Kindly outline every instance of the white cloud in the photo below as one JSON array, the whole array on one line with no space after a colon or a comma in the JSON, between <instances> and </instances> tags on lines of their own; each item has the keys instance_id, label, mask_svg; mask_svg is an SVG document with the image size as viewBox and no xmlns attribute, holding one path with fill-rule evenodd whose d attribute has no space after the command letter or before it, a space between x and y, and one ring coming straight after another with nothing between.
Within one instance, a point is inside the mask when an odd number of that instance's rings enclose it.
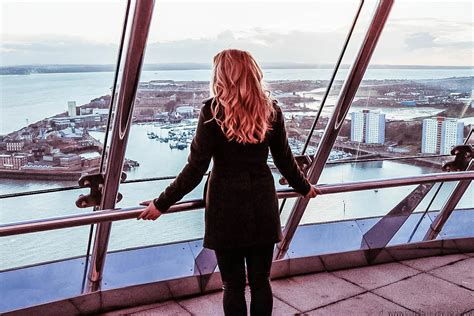
<instances>
[{"instance_id":1,"label":"white cloud","mask_svg":"<svg viewBox=\"0 0 474 316\"><path fill-rule=\"evenodd\" d=\"M301 2L279 2L267 1L259 2L239 1L212 2L190 1L157 1L146 54L146 63L178 62L210 62L213 55L222 49L232 47L250 50L261 62L333 63L339 53L358 1L308 1ZM57 1L53 3L45 2L4 2L0 5L2 21L0 52L2 65L42 63L95 64L115 64L123 14L123 2L101 0L96 2ZM373 58L373 63L392 64L473 65L473 38L472 1L443 2L412 0L402 0L395 3ZM359 44L375 1L367 0L349 52L352 56Z\"/></svg>"}]
</instances>

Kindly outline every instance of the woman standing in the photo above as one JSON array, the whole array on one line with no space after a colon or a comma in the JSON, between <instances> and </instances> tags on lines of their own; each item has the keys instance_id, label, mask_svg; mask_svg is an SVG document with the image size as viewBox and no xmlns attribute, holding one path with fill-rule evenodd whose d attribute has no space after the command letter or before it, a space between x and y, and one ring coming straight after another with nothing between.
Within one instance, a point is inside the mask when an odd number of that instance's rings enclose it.
<instances>
[{"instance_id":1,"label":"woman standing","mask_svg":"<svg viewBox=\"0 0 474 316\"><path fill-rule=\"evenodd\" d=\"M138 219L155 220L199 184L213 158L213 167L206 183L205 196L205 230L203 246L215 251L224 289L223 306L226 315L247 315L245 296L246 277L245 264L251 293L250 315L272 315L273 297L269 279L274 245L282 239L278 200L273 177L267 162L269 150L278 169L296 191L308 198L316 197L316 192L299 168L288 144L283 113L275 100L269 98L263 86L263 72L249 52L229 48L214 56L213 74L211 84L212 97L204 102L200 112L196 134L192 142L187 164L172 183L139 215Z\"/></svg>"}]
</instances>

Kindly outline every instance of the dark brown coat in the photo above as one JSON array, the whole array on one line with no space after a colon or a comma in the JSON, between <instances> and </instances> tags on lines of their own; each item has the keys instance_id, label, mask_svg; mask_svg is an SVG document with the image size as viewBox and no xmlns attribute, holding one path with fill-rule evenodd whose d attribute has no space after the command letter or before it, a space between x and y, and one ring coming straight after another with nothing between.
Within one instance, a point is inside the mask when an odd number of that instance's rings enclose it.
<instances>
[{"instance_id":1,"label":"dark brown coat","mask_svg":"<svg viewBox=\"0 0 474 316\"><path fill-rule=\"evenodd\" d=\"M203 123L212 118L210 107L213 98L203 101L204 105L201 109L195 136L192 142L187 164L172 183L153 201L158 209L164 213L176 202L180 200L200 183L213 158L213 167L205 185L204 198L206 202L205 213L205 232L203 246L212 249L219 249L280 241L282 237L279 209L274 180L267 161L270 148L274 163L288 182L299 193L305 195L310 191L310 184L297 165L288 143L283 113L275 101L274 106L278 114L273 124L274 130L268 132L264 141L258 144L240 144L235 141L228 141L215 120Z\"/></svg>"}]
</instances>

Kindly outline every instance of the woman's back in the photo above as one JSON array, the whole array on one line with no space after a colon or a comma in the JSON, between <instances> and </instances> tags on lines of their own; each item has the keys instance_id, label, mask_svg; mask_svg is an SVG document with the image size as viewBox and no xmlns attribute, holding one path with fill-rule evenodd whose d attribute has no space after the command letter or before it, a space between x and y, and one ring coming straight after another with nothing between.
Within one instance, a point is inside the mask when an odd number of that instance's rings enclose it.
<instances>
[{"instance_id":1,"label":"woman's back","mask_svg":"<svg viewBox=\"0 0 474 316\"><path fill-rule=\"evenodd\" d=\"M206 221L204 246L213 249L218 249L280 241L282 236L274 179L267 162L270 150L275 164L293 187L302 194L306 194L309 190L309 183L299 169L293 156L287 140L283 113L275 101L273 105L277 114L272 125L263 141L257 144L239 143L233 140L228 140L216 122L212 120L204 124L207 128L201 128L202 135L196 135L198 139L208 143L213 152L213 166L205 187L204 196L206 203ZM211 115L210 110L212 98L205 101L201 110L203 119L208 120Z\"/></svg>"},{"instance_id":2,"label":"woman's back","mask_svg":"<svg viewBox=\"0 0 474 316\"><path fill-rule=\"evenodd\" d=\"M214 120L207 124L213 124L215 142L216 142L213 160L214 165L225 167L230 170L255 169L266 166L269 150L269 140L272 131L267 131L267 137L261 142L256 144L248 143L240 143L234 140L228 140L226 136ZM208 112L210 105L215 98L211 98L204 101L203 111Z\"/></svg>"}]
</instances>

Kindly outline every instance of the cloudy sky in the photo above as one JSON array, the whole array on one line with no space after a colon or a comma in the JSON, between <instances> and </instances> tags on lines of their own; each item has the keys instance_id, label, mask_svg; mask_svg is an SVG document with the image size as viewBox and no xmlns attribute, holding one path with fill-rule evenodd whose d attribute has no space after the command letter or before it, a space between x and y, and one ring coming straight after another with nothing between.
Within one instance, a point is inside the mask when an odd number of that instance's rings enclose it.
<instances>
[{"instance_id":1,"label":"cloudy sky","mask_svg":"<svg viewBox=\"0 0 474 316\"><path fill-rule=\"evenodd\" d=\"M212 56L222 49L237 48L249 50L261 62L334 63L358 5L358 1L344 0L287 1L283 2L271 1L156 1L155 9L146 54L146 63L189 62L210 63ZM126 2L117 0L79 1L20 1L2 0L0 5L1 23L0 66L31 64L115 64ZM373 58L373 64L414 65L446 65L473 66L474 42L473 3L469 0L459 1L397 0ZM355 53L365 31L376 1L366 0L365 7L349 50L348 59Z\"/></svg>"}]
</instances>

